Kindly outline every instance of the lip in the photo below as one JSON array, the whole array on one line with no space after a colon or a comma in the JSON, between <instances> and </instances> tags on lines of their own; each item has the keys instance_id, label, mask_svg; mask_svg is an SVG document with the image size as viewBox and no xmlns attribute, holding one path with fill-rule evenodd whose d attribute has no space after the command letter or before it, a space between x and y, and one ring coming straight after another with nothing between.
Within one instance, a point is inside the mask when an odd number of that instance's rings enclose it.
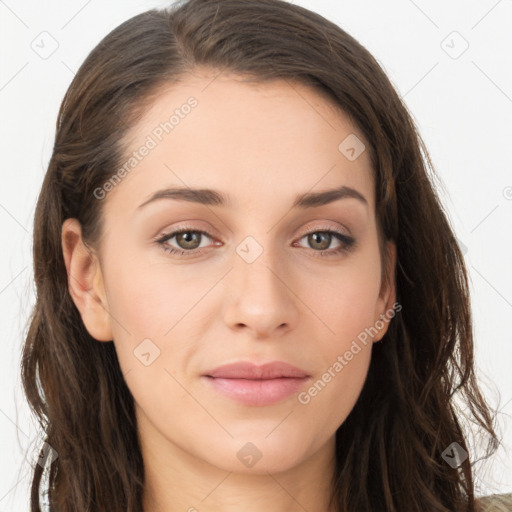
<instances>
[{"instance_id":1,"label":"lip","mask_svg":"<svg viewBox=\"0 0 512 512\"><path fill-rule=\"evenodd\" d=\"M273 404L281 401L298 391L311 377L306 371L281 361L275 361L261 365L256 365L250 362L240 362L224 365L205 372L202 377L214 390L234 400L250 406L261 406Z\"/></svg>"}]
</instances>

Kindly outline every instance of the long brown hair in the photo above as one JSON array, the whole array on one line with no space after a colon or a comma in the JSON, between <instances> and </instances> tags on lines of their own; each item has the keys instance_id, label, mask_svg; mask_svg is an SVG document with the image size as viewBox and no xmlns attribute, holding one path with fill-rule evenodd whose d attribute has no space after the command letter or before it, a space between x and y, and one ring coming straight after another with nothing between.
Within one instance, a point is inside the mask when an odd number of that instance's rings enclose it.
<instances>
[{"instance_id":1,"label":"long brown hair","mask_svg":"<svg viewBox=\"0 0 512 512\"><path fill-rule=\"evenodd\" d=\"M416 511L473 512L475 508L471 463L469 457L456 469L446 462L442 453L454 442L470 453L455 397L466 405L468 420L488 438L486 456L498 447L494 419L479 390L474 373L473 338L467 273L462 253L433 185L437 178L430 157L406 107L373 56L349 34L314 12L281 0L191 0L135 16L112 31L93 49L75 76L65 96L58 115L55 143L35 211L33 258L37 296L23 351L22 376L25 393L57 458L48 467L47 491L40 489L44 467L36 464L32 480L31 511L40 511L40 494L46 493L52 512L141 512L144 474L132 396L120 370L113 343L99 343L90 336L70 295L61 244L61 227L66 218L78 218L86 244L96 248L102 232L102 201L97 200L93 191L109 180L125 159L127 129L132 128L161 87L177 82L197 66L236 73L256 81L282 80L310 85L342 109L356 123L370 145L375 182L376 212L381 237L397 243L396 294L402 309L391 322L382 342L374 345L367 381L352 412L336 432L336 464L331 502L341 511Z\"/></svg>"}]
</instances>

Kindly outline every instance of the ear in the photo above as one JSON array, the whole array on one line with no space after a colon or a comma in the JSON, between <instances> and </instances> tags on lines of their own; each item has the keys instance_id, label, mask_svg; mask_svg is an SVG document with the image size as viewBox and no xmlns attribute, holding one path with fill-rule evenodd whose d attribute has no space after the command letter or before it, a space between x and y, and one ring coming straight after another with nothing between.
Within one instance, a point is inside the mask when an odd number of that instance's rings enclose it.
<instances>
[{"instance_id":1,"label":"ear","mask_svg":"<svg viewBox=\"0 0 512 512\"><path fill-rule=\"evenodd\" d=\"M98 341L113 341L110 318L101 269L98 259L83 242L81 228L79 221L73 218L68 218L63 222L61 234L62 248L67 274L69 292L81 316L83 322L90 335Z\"/></svg>"},{"instance_id":2,"label":"ear","mask_svg":"<svg viewBox=\"0 0 512 512\"><path fill-rule=\"evenodd\" d=\"M387 331L389 324L395 313L394 305L396 300L395 275L396 257L396 246L394 242L390 240L386 242L387 258L387 271L385 277L382 281L379 296L377 303L375 325L380 332L373 338L373 341L380 341Z\"/></svg>"}]
</instances>

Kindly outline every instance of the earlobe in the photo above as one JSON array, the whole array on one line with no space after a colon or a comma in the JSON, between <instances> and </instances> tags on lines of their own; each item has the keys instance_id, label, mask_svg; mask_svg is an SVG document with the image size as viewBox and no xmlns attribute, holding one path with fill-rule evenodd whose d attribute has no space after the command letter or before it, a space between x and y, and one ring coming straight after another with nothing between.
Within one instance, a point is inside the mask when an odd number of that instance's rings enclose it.
<instances>
[{"instance_id":1,"label":"earlobe","mask_svg":"<svg viewBox=\"0 0 512 512\"><path fill-rule=\"evenodd\" d=\"M386 279L382 283L378 302L379 306L377 312L378 319L377 317L375 324L379 331L379 333L374 337L374 341L380 341L387 331L390 322L393 316L394 306L396 299L395 270L396 266L396 246L394 242L390 240L386 243L387 257Z\"/></svg>"},{"instance_id":2,"label":"earlobe","mask_svg":"<svg viewBox=\"0 0 512 512\"><path fill-rule=\"evenodd\" d=\"M63 255L66 268L69 292L82 318L83 323L91 336L99 341L112 341L112 334L110 318L101 269L98 259L83 242L80 222L76 219L70 218L65 220L62 226L61 238Z\"/></svg>"}]
</instances>

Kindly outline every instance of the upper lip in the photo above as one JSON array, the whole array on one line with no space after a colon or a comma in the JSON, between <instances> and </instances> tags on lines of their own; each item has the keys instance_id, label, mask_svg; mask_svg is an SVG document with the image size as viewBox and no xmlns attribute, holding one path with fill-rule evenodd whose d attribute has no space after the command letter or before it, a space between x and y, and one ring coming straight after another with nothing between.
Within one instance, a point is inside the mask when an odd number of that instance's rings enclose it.
<instances>
[{"instance_id":1,"label":"upper lip","mask_svg":"<svg viewBox=\"0 0 512 512\"><path fill-rule=\"evenodd\" d=\"M271 379L287 377L290 378L302 378L310 376L303 370L287 363L280 361L271 362L261 365L257 365L253 363L240 361L235 363L223 365L209 371L203 375L216 378L247 379Z\"/></svg>"}]
</instances>

